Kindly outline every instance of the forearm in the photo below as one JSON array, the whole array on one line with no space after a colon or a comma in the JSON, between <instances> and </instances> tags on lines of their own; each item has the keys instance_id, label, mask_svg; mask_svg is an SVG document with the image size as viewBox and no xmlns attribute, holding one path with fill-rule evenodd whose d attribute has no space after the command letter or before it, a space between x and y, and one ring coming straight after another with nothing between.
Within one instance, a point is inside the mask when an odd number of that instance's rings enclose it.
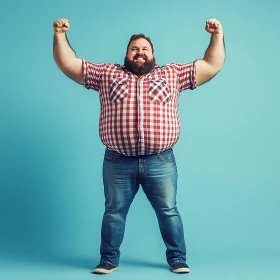
<instances>
[{"instance_id":1,"label":"forearm","mask_svg":"<svg viewBox=\"0 0 280 280\"><path fill-rule=\"evenodd\" d=\"M205 53L203 60L209 64L212 67L218 71L221 69L223 64L225 60L225 49L224 38L223 33L219 34L214 34L211 36L211 40L209 45Z\"/></svg>"},{"instance_id":2,"label":"forearm","mask_svg":"<svg viewBox=\"0 0 280 280\"><path fill-rule=\"evenodd\" d=\"M76 57L75 53L71 47L67 39L66 34L67 33L63 33L59 34L54 34L53 51L54 58L56 63L60 70L64 71L68 69Z\"/></svg>"}]
</instances>

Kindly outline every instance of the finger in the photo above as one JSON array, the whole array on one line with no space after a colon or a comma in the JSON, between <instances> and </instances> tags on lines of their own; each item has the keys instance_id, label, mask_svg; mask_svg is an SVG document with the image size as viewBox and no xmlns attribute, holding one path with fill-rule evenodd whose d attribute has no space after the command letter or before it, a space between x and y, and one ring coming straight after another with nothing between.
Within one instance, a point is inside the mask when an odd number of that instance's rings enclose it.
<instances>
[{"instance_id":1,"label":"finger","mask_svg":"<svg viewBox=\"0 0 280 280\"><path fill-rule=\"evenodd\" d=\"M67 26L68 28L69 24L67 19L62 19L64 18L60 19L59 19L54 22L54 26L59 27Z\"/></svg>"},{"instance_id":2,"label":"finger","mask_svg":"<svg viewBox=\"0 0 280 280\"><path fill-rule=\"evenodd\" d=\"M217 29L220 25L220 22L217 20L216 19L213 23L213 24Z\"/></svg>"},{"instance_id":3,"label":"finger","mask_svg":"<svg viewBox=\"0 0 280 280\"><path fill-rule=\"evenodd\" d=\"M216 19L213 23L213 25L218 26L220 25L220 22L217 20Z\"/></svg>"},{"instance_id":4,"label":"finger","mask_svg":"<svg viewBox=\"0 0 280 280\"><path fill-rule=\"evenodd\" d=\"M215 21L211 21L208 23L209 27L214 28L214 29L219 28L220 24L220 22L216 20Z\"/></svg>"},{"instance_id":5,"label":"finger","mask_svg":"<svg viewBox=\"0 0 280 280\"><path fill-rule=\"evenodd\" d=\"M209 24L214 22L215 21L217 20L213 18L211 19L209 19L205 22L208 23L209 23Z\"/></svg>"},{"instance_id":6,"label":"finger","mask_svg":"<svg viewBox=\"0 0 280 280\"><path fill-rule=\"evenodd\" d=\"M63 19L65 18L61 19L63 23L64 24L68 24L68 19Z\"/></svg>"},{"instance_id":7,"label":"finger","mask_svg":"<svg viewBox=\"0 0 280 280\"><path fill-rule=\"evenodd\" d=\"M60 21L56 20L57 21L54 21L53 25L56 27L61 27L61 25Z\"/></svg>"},{"instance_id":8,"label":"finger","mask_svg":"<svg viewBox=\"0 0 280 280\"><path fill-rule=\"evenodd\" d=\"M54 24L54 26L62 28L60 27L63 27L64 23L62 20L61 20L56 20Z\"/></svg>"},{"instance_id":9,"label":"finger","mask_svg":"<svg viewBox=\"0 0 280 280\"><path fill-rule=\"evenodd\" d=\"M206 23L213 24L216 22L218 22L218 20L213 18L214 19L208 19L206 22Z\"/></svg>"},{"instance_id":10,"label":"finger","mask_svg":"<svg viewBox=\"0 0 280 280\"><path fill-rule=\"evenodd\" d=\"M211 28L215 28L214 29L218 28L218 24L216 24L215 22L211 24Z\"/></svg>"}]
</instances>

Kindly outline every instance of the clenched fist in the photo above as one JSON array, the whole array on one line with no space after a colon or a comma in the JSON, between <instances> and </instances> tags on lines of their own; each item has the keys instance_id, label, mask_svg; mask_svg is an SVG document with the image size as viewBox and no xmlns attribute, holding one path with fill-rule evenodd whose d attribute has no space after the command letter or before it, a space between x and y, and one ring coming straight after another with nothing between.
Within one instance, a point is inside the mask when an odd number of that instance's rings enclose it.
<instances>
[{"instance_id":1,"label":"clenched fist","mask_svg":"<svg viewBox=\"0 0 280 280\"><path fill-rule=\"evenodd\" d=\"M60 18L62 19L55 20L53 24L54 32L56 34L60 34L64 33L70 28L70 24L68 23L68 19Z\"/></svg>"},{"instance_id":2,"label":"clenched fist","mask_svg":"<svg viewBox=\"0 0 280 280\"><path fill-rule=\"evenodd\" d=\"M218 20L214 19L210 19L206 21L206 25L205 27L206 31L214 35L215 34L222 34L222 26L220 22Z\"/></svg>"}]
</instances>

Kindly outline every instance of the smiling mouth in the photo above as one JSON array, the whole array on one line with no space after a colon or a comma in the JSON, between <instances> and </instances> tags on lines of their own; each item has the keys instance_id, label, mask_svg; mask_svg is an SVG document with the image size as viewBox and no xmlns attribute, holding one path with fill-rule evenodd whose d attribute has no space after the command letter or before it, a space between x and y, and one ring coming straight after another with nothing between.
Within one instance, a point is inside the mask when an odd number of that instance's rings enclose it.
<instances>
[{"instance_id":1,"label":"smiling mouth","mask_svg":"<svg viewBox=\"0 0 280 280\"><path fill-rule=\"evenodd\" d=\"M144 62L147 60L143 57L137 57L133 59L136 61Z\"/></svg>"}]
</instances>

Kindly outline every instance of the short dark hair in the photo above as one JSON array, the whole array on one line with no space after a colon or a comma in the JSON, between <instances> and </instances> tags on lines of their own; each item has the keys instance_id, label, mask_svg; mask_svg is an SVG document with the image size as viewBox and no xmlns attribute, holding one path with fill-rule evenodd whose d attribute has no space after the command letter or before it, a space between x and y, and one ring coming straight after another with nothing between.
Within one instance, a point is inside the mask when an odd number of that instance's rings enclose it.
<instances>
[{"instance_id":1,"label":"short dark hair","mask_svg":"<svg viewBox=\"0 0 280 280\"><path fill-rule=\"evenodd\" d=\"M154 50L153 45L149 37L145 36L144 34L140 33L141 34L136 34L132 35L127 46L127 51L128 53L128 49L131 42L138 39L143 38L148 41L151 46L153 54L154 52Z\"/></svg>"}]
</instances>

